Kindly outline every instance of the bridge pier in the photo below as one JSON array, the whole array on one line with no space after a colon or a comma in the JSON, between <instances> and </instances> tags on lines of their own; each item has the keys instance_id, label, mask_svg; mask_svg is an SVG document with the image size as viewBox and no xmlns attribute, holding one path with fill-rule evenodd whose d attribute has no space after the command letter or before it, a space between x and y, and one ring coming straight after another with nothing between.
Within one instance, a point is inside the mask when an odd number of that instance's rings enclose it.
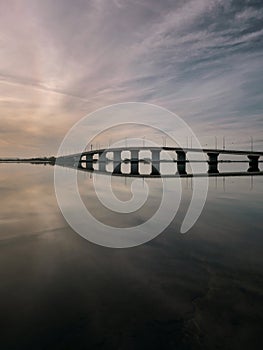
<instances>
[{"instance_id":1,"label":"bridge pier","mask_svg":"<svg viewBox=\"0 0 263 350\"><path fill-rule=\"evenodd\" d=\"M152 168L151 175L160 175L160 152L162 151L158 150L151 150L152 156Z\"/></svg>"},{"instance_id":2,"label":"bridge pier","mask_svg":"<svg viewBox=\"0 0 263 350\"><path fill-rule=\"evenodd\" d=\"M176 151L177 157L177 173L180 174L187 174L186 169L186 152L184 151Z\"/></svg>"},{"instance_id":3,"label":"bridge pier","mask_svg":"<svg viewBox=\"0 0 263 350\"><path fill-rule=\"evenodd\" d=\"M139 150L132 150L130 151L131 155L131 174L134 175L139 175Z\"/></svg>"},{"instance_id":4,"label":"bridge pier","mask_svg":"<svg viewBox=\"0 0 263 350\"><path fill-rule=\"evenodd\" d=\"M119 150L114 150L113 153L113 173L117 174L121 174L121 152L123 151Z\"/></svg>"},{"instance_id":5,"label":"bridge pier","mask_svg":"<svg viewBox=\"0 0 263 350\"><path fill-rule=\"evenodd\" d=\"M94 170L93 165L93 154L87 153L86 156L86 169L89 170L93 171Z\"/></svg>"},{"instance_id":6,"label":"bridge pier","mask_svg":"<svg viewBox=\"0 0 263 350\"><path fill-rule=\"evenodd\" d=\"M261 156L253 155L248 155L249 163L249 167L248 172L255 172L259 171L259 157Z\"/></svg>"},{"instance_id":7,"label":"bridge pier","mask_svg":"<svg viewBox=\"0 0 263 350\"><path fill-rule=\"evenodd\" d=\"M99 160L99 171L105 172L106 170L106 153L108 152L104 151L102 152L100 152L98 153L99 157L98 162Z\"/></svg>"},{"instance_id":8,"label":"bridge pier","mask_svg":"<svg viewBox=\"0 0 263 350\"><path fill-rule=\"evenodd\" d=\"M219 173L218 166L218 160L219 152L209 152L207 153L208 157L208 173Z\"/></svg>"}]
</instances>

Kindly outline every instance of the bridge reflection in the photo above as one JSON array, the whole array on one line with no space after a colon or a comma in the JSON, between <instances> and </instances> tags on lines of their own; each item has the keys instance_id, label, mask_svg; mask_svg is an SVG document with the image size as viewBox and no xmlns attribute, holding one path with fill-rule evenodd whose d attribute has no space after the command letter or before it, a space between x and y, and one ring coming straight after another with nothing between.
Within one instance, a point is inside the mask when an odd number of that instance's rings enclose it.
<instances>
[{"instance_id":1,"label":"bridge reflection","mask_svg":"<svg viewBox=\"0 0 263 350\"><path fill-rule=\"evenodd\" d=\"M121 162L117 164L112 161L108 161L102 162L98 161L88 162L77 162L73 163L67 162L61 162L57 161L56 165L88 173L109 175L116 176L130 177L153 178L177 178L182 177L182 178L205 177L219 177L242 176L252 176L263 175L263 171L261 171L258 167L256 168L249 166L247 171L220 171L216 168L214 172L213 166L209 165L207 172L201 173L191 173L186 171L186 167L187 161L183 162L177 163L177 172L167 174L161 173L160 168L162 161L156 162L151 164L152 171L148 174L144 173L140 173L139 168L139 162L130 162L130 171L129 173L121 171L121 165L127 162ZM113 170L111 171L107 171L108 164ZM173 162L164 162L167 163L175 163ZM145 164L149 164L147 161ZM97 168L96 170L95 165Z\"/></svg>"}]
</instances>

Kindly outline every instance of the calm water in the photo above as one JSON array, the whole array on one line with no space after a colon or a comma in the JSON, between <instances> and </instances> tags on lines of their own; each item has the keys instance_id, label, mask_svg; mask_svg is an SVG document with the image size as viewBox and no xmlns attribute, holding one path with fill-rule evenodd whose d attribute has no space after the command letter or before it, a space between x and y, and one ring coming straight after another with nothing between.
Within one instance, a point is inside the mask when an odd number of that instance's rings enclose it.
<instances>
[{"instance_id":1,"label":"calm water","mask_svg":"<svg viewBox=\"0 0 263 350\"><path fill-rule=\"evenodd\" d=\"M263 252L262 207L263 177L211 178L207 201L202 214L195 226L185 235L179 234L179 228L191 194L191 180L182 180L183 198L179 211L174 220L160 236L144 245L127 249L110 249L90 243L71 230L61 214L57 204L53 186L53 168L48 166L13 164L1 164L0 179L1 208L0 217L0 295L1 349L126 349L260 349L263 345L262 327L263 323ZM89 209L99 220L120 227L142 222L155 211L159 201L159 180L148 180L151 199L139 212L125 216L107 212L96 199L90 175L80 173L79 180L82 198ZM126 201L130 196L130 179L114 178L113 183L117 196Z\"/></svg>"}]
</instances>

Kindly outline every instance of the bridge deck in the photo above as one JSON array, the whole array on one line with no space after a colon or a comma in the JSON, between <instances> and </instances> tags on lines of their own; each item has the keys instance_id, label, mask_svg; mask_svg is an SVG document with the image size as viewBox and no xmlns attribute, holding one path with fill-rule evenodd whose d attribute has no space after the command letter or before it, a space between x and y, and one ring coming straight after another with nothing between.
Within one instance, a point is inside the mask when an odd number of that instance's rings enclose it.
<instances>
[{"instance_id":1,"label":"bridge deck","mask_svg":"<svg viewBox=\"0 0 263 350\"><path fill-rule=\"evenodd\" d=\"M263 151L256 151L240 150L218 149L206 148L202 149L196 148L190 148L184 147L186 148L174 147L155 147L139 146L135 147L131 146L133 147L113 148L105 148L86 151L78 154L86 155L84 154L94 154L101 153L105 151L107 152L122 151L130 151L134 150L145 151L158 150L163 151L161 150L168 151L173 151L177 152L177 151L207 153L231 154L236 155L250 155L263 156Z\"/></svg>"}]
</instances>

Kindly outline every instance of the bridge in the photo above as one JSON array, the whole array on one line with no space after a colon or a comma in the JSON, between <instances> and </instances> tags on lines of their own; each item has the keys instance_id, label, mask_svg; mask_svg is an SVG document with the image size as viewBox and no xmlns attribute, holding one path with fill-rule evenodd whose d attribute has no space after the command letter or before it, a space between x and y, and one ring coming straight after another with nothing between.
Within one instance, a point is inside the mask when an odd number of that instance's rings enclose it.
<instances>
[{"instance_id":1,"label":"bridge","mask_svg":"<svg viewBox=\"0 0 263 350\"><path fill-rule=\"evenodd\" d=\"M113 175L123 175L121 168L122 163L130 163L130 174L126 174L124 175L136 176L141 176L139 169L139 163L146 160L140 159L140 151L150 151L151 157L146 161L151 163L151 172L148 176L160 176L160 164L168 160L161 160L161 151L167 151L172 152L177 158L171 161L177 163L177 171L176 175L181 176L193 176L193 174L187 174L186 168L186 164L195 161L187 159L187 154L192 153L202 153L206 154L206 161L208 165L208 170L206 174L199 174L199 176L210 175L226 176L226 173L219 173L218 163L225 161L219 159L220 155L244 155L246 158L249 165L247 172L242 175L249 174L263 174L259 169L260 156L263 156L263 152L257 151L225 150L227 149L211 149L207 148L203 149L195 148L164 147L146 147L148 146L139 147L133 146L135 147L113 148L106 148L98 149L57 157L56 164L86 171L94 171L94 164L98 163L98 171L101 173L110 173L106 171L106 166L108 162L113 162ZM130 151L130 158L122 159L122 152L126 152ZM107 158L107 153L112 153L113 157L112 159ZM235 172L231 172L232 176L236 174ZM198 174L194 174L194 176L198 176Z\"/></svg>"}]
</instances>

